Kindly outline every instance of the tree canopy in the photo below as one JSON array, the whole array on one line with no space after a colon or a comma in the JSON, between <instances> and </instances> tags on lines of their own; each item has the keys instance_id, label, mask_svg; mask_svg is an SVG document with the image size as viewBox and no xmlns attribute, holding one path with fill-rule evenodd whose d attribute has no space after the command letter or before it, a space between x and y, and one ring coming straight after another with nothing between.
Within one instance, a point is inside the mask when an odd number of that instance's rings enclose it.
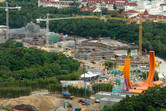
<instances>
[{"instance_id":1,"label":"tree canopy","mask_svg":"<svg viewBox=\"0 0 166 111\"><path fill-rule=\"evenodd\" d=\"M64 75L74 72L72 71L77 71L80 65L80 63L70 57L66 57L63 53L48 52L41 50L33 48L28 48L24 47L22 43L18 42L14 42L11 40L9 40L5 43L0 45L0 82L2 82L9 79L11 77L12 77L17 80L29 79L33 80L34 79L40 78L51 77L58 75Z\"/></svg>"},{"instance_id":2,"label":"tree canopy","mask_svg":"<svg viewBox=\"0 0 166 111\"><path fill-rule=\"evenodd\" d=\"M113 38L114 36L117 40L118 39L133 43L133 42L137 44L138 46L139 31L138 24L132 23L134 24L128 24L124 21L107 20L107 21L96 19L78 19L76 20L72 19L70 20L50 21L50 27L49 25L50 31L51 31L72 35L73 33L73 23L74 21L76 27L75 30L75 35L84 37L88 37L90 36L94 38L98 37L99 33L103 37L108 37ZM37 0L10 0L9 2L9 6L14 6L18 5L22 7L21 11L14 10L10 10L9 13L9 20L10 28L16 28L25 26L27 23L31 21L36 22L36 19L41 17L44 18L48 12L51 14L50 17L65 17L72 16L72 14L83 15L100 15L100 13L93 13L90 11L83 12L77 7L73 7L75 6L68 8L59 9L51 7L38 7ZM151 50L155 51L157 56L159 56L163 58L166 58L166 36L166 31L165 33L166 28L166 24L160 23L143 23L143 49ZM119 11L119 13L113 12L108 12L105 8L101 11L108 16L117 17L121 17L121 15L119 14L122 10ZM6 14L4 9L0 9L0 23L2 24L6 24L5 15ZM41 21L40 25L41 27L45 27L45 23ZM5 6L5 3L1 4L1 5Z\"/></svg>"},{"instance_id":3,"label":"tree canopy","mask_svg":"<svg viewBox=\"0 0 166 111\"><path fill-rule=\"evenodd\" d=\"M153 87L155 88L150 88L144 93L146 94L139 94L138 96L134 96L134 95L130 97L128 96L122 100L111 107L106 107L102 110L105 111L165 111L166 109L166 95L165 90L166 92L166 87L161 88L159 87Z\"/></svg>"}]
</instances>

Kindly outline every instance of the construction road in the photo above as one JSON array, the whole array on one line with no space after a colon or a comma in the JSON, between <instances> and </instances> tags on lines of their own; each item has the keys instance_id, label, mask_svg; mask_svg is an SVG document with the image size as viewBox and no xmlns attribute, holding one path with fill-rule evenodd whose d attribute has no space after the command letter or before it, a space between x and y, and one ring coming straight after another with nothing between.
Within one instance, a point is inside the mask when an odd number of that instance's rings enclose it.
<instances>
[{"instance_id":1,"label":"construction road","mask_svg":"<svg viewBox=\"0 0 166 111\"><path fill-rule=\"evenodd\" d=\"M158 60L159 64L159 74L164 74L166 77L166 61L165 61L162 59L157 57L154 59Z\"/></svg>"}]
</instances>

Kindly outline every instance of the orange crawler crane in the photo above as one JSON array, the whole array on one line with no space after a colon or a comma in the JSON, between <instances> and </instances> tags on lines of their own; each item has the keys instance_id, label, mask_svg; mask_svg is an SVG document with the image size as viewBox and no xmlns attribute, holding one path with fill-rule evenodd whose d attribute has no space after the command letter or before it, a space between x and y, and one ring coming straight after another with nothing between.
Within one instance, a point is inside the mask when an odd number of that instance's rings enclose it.
<instances>
[{"instance_id":1,"label":"orange crawler crane","mask_svg":"<svg viewBox=\"0 0 166 111\"><path fill-rule=\"evenodd\" d=\"M152 83L155 72L155 52L153 51L149 51L150 59L150 64L148 77L146 81L146 82L135 83L131 83L130 80L130 63L131 59L130 58L126 58L125 61L124 76L124 77L126 80L125 82L126 86L130 87L130 88L129 92L132 93L138 93L138 94L143 92L149 88L147 87L154 87L156 85L158 86L163 84L163 81L157 81L153 82ZM132 84L133 85L139 85L139 87L133 88Z\"/></svg>"}]
</instances>

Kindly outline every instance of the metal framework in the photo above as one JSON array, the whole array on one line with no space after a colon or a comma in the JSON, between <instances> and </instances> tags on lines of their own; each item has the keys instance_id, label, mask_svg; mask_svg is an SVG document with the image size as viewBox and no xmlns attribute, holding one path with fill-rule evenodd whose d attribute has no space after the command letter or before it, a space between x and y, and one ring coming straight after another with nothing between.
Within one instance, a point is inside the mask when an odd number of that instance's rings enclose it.
<instances>
[{"instance_id":1,"label":"metal framework","mask_svg":"<svg viewBox=\"0 0 166 111\"><path fill-rule=\"evenodd\" d=\"M46 19L42 19L40 18L40 19L36 19L37 23L40 23L40 21L45 21L46 22L46 44L48 46L49 42L48 42L49 34L48 33L49 32L49 21L53 21L53 20L67 20L67 19L78 19L78 18L82 18L82 17L63 17L63 18L49 18L49 14L47 14L47 18ZM75 41L76 42L76 41ZM75 44L76 44L76 43ZM76 46L75 47L76 47Z\"/></svg>"},{"instance_id":2,"label":"metal framework","mask_svg":"<svg viewBox=\"0 0 166 111\"><path fill-rule=\"evenodd\" d=\"M78 15L73 15L73 17L77 17L88 18L93 18L107 20L107 19L114 20L131 21L134 22L139 22L139 57L143 56L142 55L142 26L143 28L142 23L145 22L160 23L165 23L166 21L165 19L160 20L162 19L142 19L142 15L143 15L142 13L139 19L135 18L137 19L125 18L112 17L98 16L92 16Z\"/></svg>"},{"instance_id":3,"label":"metal framework","mask_svg":"<svg viewBox=\"0 0 166 111\"><path fill-rule=\"evenodd\" d=\"M6 13L6 41L8 38L9 31L8 33L9 29L9 9L16 9L21 10L21 7L19 6L14 7L10 7L8 6L8 2L6 0L6 7L0 7L1 8L5 9Z\"/></svg>"}]
</instances>

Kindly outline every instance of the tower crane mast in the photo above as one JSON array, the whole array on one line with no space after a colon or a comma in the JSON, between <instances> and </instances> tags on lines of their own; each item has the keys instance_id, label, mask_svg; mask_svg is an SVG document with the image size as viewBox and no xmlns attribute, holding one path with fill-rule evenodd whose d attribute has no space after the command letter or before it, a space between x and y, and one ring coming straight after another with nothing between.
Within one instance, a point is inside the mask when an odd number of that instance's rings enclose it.
<instances>
[{"instance_id":1,"label":"tower crane mast","mask_svg":"<svg viewBox=\"0 0 166 111\"><path fill-rule=\"evenodd\" d=\"M78 15L73 15L73 17L77 17L88 18L93 18L102 19L107 20L105 19L115 20L130 21L135 22L139 22L139 57L143 56L142 55L142 27L143 29L142 23L144 22L148 22L157 23L155 22L159 23L163 23L164 22L165 24L166 20L154 19L156 20L151 19L147 20L146 19L142 19L143 14L142 13L139 19L124 18L112 17L98 16L92 16Z\"/></svg>"},{"instance_id":2,"label":"tower crane mast","mask_svg":"<svg viewBox=\"0 0 166 111\"><path fill-rule=\"evenodd\" d=\"M9 9L16 9L21 10L21 7L19 6L14 7L10 7L8 6L8 2L6 0L6 7L0 7L0 8L5 9L6 13L6 41L8 39L9 31ZM3 3L5 1L3 0L2 0ZM0 1L0 2L1 2L1 1Z\"/></svg>"},{"instance_id":3,"label":"tower crane mast","mask_svg":"<svg viewBox=\"0 0 166 111\"><path fill-rule=\"evenodd\" d=\"M94 56L92 58L92 63L95 63L96 54L98 49L100 40L101 39L101 35L100 33L98 40L96 44L96 48L94 52Z\"/></svg>"},{"instance_id":4,"label":"tower crane mast","mask_svg":"<svg viewBox=\"0 0 166 111\"><path fill-rule=\"evenodd\" d=\"M78 19L83 17L62 17L62 18L49 18L49 14L47 14L47 18L46 19L42 19L40 18L40 19L36 19L37 23L40 23L40 21L45 21L46 22L46 46L48 46L49 43L49 40L48 40L49 39L49 35L48 32L49 32L49 21L53 21L53 20L67 20L67 19ZM75 41L75 42L77 42ZM75 43L76 44L76 43ZM75 47L76 47L76 46Z\"/></svg>"}]
</instances>

